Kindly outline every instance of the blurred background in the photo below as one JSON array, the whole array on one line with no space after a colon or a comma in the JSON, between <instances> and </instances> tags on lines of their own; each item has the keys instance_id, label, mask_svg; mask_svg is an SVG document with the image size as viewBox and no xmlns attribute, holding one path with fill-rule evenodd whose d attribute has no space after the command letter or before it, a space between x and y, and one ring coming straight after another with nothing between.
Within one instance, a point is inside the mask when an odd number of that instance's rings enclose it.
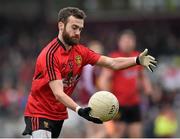
<instances>
[{"instance_id":1,"label":"blurred background","mask_svg":"<svg viewBox=\"0 0 180 139\"><path fill-rule=\"evenodd\" d=\"M174 125L171 133L171 137L180 137L180 130L178 126L180 122L180 39L180 0L52 0L16 0L10 1L4 0L0 0L0 85L0 122L1 128L0 133L0 137L22 137L21 134L24 128L23 117L23 112L31 85L35 62L37 56L43 47L51 40L57 36L57 15L59 10L64 7L70 6L74 6L84 10L87 14L87 18L85 22L85 28L82 33L81 42L85 44L95 40L101 43L104 49L104 55L107 55L111 52L117 50L117 36L123 29L131 29L135 32L137 39L137 50L141 51L148 47L150 53L158 59L158 65L153 73L146 71L152 83L154 95L149 97L142 94L141 104L143 120L143 137L156 137L159 132L155 130L157 125L157 117L170 114L173 118L168 126L164 121L163 126L167 127L164 132L171 130L169 126ZM70 111L70 119L65 122L63 130L62 137L89 137L86 128L87 122L80 118L75 113ZM74 91L73 98L81 103L84 99L83 96L78 98L78 91ZM79 129L75 128L79 125Z\"/></svg>"}]
</instances>

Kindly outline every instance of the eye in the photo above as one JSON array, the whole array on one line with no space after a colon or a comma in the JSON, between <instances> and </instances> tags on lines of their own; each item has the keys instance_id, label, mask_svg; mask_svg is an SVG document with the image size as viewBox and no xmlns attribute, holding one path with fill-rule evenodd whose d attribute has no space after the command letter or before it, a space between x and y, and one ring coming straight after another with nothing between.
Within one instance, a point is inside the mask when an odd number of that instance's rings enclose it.
<instances>
[{"instance_id":1,"label":"eye","mask_svg":"<svg viewBox=\"0 0 180 139\"><path fill-rule=\"evenodd\" d=\"M73 30L77 30L79 28L76 26L72 26L72 27Z\"/></svg>"}]
</instances>

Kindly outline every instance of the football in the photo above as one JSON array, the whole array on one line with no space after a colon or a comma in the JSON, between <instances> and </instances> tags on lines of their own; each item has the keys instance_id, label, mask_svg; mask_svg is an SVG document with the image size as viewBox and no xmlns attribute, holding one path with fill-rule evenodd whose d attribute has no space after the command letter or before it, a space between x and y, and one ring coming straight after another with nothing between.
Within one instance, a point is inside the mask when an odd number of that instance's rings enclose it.
<instances>
[{"instance_id":1,"label":"football","mask_svg":"<svg viewBox=\"0 0 180 139\"><path fill-rule=\"evenodd\" d=\"M119 103L117 99L114 94L110 93L112 92L104 91L99 91L92 95L89 101L88 106L91 107L90 116L98 118L102 121L105 122L111 120L117 115L119 108Z\"/></svg>"}]
</instances>

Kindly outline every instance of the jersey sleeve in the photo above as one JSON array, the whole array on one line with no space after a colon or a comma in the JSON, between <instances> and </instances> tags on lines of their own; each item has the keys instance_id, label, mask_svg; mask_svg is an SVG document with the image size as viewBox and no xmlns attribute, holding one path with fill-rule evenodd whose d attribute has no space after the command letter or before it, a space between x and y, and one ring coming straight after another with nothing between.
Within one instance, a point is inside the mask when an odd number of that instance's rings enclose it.
<instances>
[{"instance_id":1,"label":"jersey sleeve","mask_svg":"<svg viewBox=\"0 0 180 139\"><path fill-rule=\"evenodd\" d=\"M84 59L84 65L91 64L91 65L95 65L99 59L101 55L93 51L88 48L84 47L83 51Z\"/></svg>"},{"instance_id":2,"label":"jersey sleeve","mask_svg":"<svg viewBox=\"0 0 180 139\"><path fill-rule=\"evenodd\" d=\"M62 79L60 70L60 66L58 65L60 65L57 58L56 58L55 54L51 53L47 53L46 56L46 61L44 69L45 67L45 73L46 81L49 81L47 82L54 80L60 80Z\"/></svg>"}]
</instances>

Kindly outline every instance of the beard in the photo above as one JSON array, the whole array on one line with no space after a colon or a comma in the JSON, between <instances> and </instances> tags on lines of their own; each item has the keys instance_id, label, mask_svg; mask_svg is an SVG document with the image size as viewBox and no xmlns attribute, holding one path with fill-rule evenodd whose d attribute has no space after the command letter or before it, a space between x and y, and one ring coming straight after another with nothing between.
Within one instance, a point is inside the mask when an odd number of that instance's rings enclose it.
<instances>
[{"instance_id":1,"label":"beard","mask_svg":"<svg viewBox=\"0 0 180 139\"><path fill-rule=\"evenodd\" d=\"M79 36L75 36L71 37L67 32L65 28L63 32L62 31L62 36L65 43L68 45L72 46L78 44L80 40L80 37Z\"/></svg>"}]
</instances>

